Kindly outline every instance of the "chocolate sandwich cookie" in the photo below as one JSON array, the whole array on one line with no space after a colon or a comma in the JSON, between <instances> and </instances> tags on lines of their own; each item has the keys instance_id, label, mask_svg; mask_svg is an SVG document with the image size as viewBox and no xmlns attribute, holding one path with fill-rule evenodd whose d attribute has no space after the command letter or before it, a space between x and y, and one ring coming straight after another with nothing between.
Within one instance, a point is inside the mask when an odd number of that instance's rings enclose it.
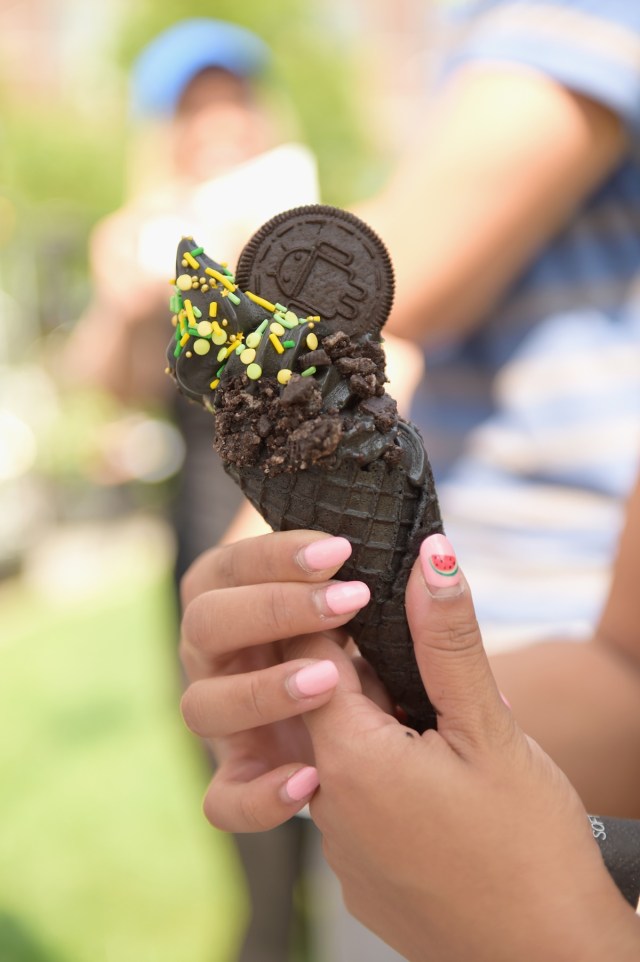
<instances>
[{"instance_id":1,"label":"chocolate sandwich cookie","mask_svg":"<svg viewBox=\"0 0 640 962\"><path fill-rule=\"evenodd\" d=\"M354 336L367 332L377 334L387 318L393 302L394 278L390 256L384 244L371 228L349 212L325 205L311 205L293 209L277 215L260 228L241 252L236 271L236 281L243 290L259 291L262 297L285 304L298 315L319 315L326 326L333 331L342 330Z\"/></svg>"}]
</instances>

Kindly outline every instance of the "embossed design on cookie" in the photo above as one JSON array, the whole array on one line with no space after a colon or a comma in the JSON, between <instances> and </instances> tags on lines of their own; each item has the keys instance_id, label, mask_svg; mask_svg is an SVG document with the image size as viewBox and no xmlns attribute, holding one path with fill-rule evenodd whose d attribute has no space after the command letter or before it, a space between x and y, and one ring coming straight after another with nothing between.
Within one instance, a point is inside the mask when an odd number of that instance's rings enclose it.
<instances>
[{"instance_id":1,"label":"embossed design on cookie","mask_svg":"<svg viewBox=\"0 0 640 962\"><path fill-rule=\"evenodd\" d=\"M349 212L322 205L312 205L293 209L278 215L262 227L249 242L241 254L236 271L237 282L243 289L260 290L262 296L276 302L282 302L293 311L302 314L317 314L335 331L348 324L350 333L378 333L391 308L394 291L393 269L387 249L374 232Z\"/></svg>"}]
</instances>

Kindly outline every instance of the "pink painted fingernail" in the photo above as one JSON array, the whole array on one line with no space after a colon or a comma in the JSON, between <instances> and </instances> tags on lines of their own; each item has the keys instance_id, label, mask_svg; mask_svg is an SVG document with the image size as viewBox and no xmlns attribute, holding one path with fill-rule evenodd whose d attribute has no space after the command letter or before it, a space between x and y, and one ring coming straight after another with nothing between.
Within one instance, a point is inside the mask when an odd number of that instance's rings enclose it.
<instances>
[{"instance_id":1,"label":"pink painted fingernail","mask_svg":"<svg viewBox=\"0 0 640 962\"><path fill-rule=\"evenodd\" d=\"M297 697L308 697L324 693L335 687L339 677L338 670L334 662L330 660L323 660L307 666L301 669L287 680L287 685L292 694Z\"/></svg>"},{"instance_id":2,"label":"pink painted fingernail","mask_svg":"<svg viewBox=\"0 0 640 962\"><path fill-rule=\"evenodd\" d=\"M292 801L297 802L301 801L309 796L315 791L319 784L319 778L317 770L314 767L308 766L297 771L294 775L289 778L284 787L285 795Z\"/></svg>"},{"instance_id":3,"label":"pink painted fingernail","mask_svg":"<svg viewBox=\"0 0 640 962\"><path fill-rule=\"evenodd\" d=\"M342 537L330 537L317 540L304 547L299 554L299 561L304 569L314 572L340 567L348 558L352 550L351 545L347 539Z\"/></svg>"},{"instance_id":4,"label":"pink painted fingernail","mask_svg":"<svg viewBox=\"0 0 640 962\"><path fill-rule=\"evenodd\" d=\"M325 601L327 606L333 614L340 615L359 610L370 601L370 589L362 582L354 581L352 582L338 582L331 585L325 590Z\"/></svg>"},{"instance_id":5,"label":"pink painted fingernail","mask_svg":"<svg viewBox=\"0 0 640 962\"><path fill-rule=\"evenodd\" d=\"M448 539L443 534L433 534L422 543L420 550L421 565L424 578L428 586L438 588L449 588L460 584L460 574L454 549Z\"/></svg>"}]
</instances>

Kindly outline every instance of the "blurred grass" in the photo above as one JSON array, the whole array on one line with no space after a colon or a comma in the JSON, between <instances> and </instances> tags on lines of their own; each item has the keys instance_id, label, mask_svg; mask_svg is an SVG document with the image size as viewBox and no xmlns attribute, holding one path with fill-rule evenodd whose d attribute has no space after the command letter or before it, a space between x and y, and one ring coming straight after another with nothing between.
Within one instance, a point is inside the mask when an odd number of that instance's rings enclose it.
<instances>
[{"instance_id":1,"label":"blurred grass","mask_svg":"<svg viewBox=\"0 0 640 962\"><path fill-rule=\"evenodd\" d=\"M208 774L198 749L179 719L170 586L168 578L140 573L140 577L75 605L61 606L14 582L0 590L0 724L4 734L0 742L0 959L4 962L196 962L229 962L244 921L244 894L229 839L207 827L199 807Z\"/></svg>"}]
</instances>

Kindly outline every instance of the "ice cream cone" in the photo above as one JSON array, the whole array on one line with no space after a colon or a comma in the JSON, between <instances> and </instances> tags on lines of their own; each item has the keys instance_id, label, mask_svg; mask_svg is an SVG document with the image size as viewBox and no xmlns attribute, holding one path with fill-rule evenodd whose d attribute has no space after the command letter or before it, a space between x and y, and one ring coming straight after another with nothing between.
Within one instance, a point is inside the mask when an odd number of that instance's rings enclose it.
<instances>
[{"instance_id":1,"label":"ice cream cone","mask_svg":"<svg viewBox=\"0 0 640 962\"><path fill-rule=\"evenodd\" d=\"M228 472L274 530L312 529L346 537L354 550L336 577L367 582L372 600L347 626L360 650L378 674L409 725L420 731L437 724L417 667L404 607L405 586L424 537L443 531L432 474L421 438L414 426L399 418L394 400L385 393L384 355L379 334L393 300L393 269L385 246L365 224L346 212L318 205L279 214L252 237L239 259L239 280L223 265L211 260L192 238L184 238L178 249L175 287L171 302L175 332L168 351L168 369L185 395L204 404L214 414L215 446Z\"/></svg>"}]
</instances>

